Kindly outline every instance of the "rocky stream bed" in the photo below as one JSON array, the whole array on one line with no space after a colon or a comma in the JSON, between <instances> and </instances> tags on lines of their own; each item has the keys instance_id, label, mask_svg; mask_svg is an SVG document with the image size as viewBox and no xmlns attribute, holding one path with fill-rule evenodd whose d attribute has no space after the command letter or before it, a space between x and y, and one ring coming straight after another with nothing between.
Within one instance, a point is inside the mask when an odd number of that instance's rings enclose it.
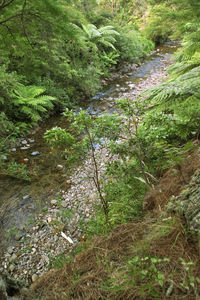
<instances>
[{"instance_id":1,"label":"rocky stream bed","mask_svg":"<svg viewBox=\"0 0 200 300\"><path fill-rule=\"evenodd\" d=\"M17 189L13 190L14 180L2 181L0 186L2 198L0 201L1 212L0 217L2 234L0 239L1 250L2 254L0 260L0 273L5 273L24 282L28 285L46 272L54 259L60 255L67 255L78 241L84 240L84 233L79 225L87 221L94 216L96 206L99 202L95 186L90 176L92 169L92 160L89 158L71 173L67 172L64 160L58 157L58 153L50 157L51 168L47 165L47 157L50 151L47 146L43 146L39 140L40 146L37 143L37 132L29 140L25 138L21 140L21 144L12 152L18 152L20 158L28 162L34 160L34 167L38 165L45 170L44 174L33 184L25 184L22 188L21 183L17 182ZM91 114L97 114L107 111L113 112L115 100L125 97L132 99L137 99L142 91L159 83L167 76L166 71L170 56L176 46L172 44L169 44L156 50L145 60L141 66L132 65L123 72L117 74L113 74L112 83L105 83L105 92L99 94L83 105ZM95 149L98 153L102 152L98 162L103 177L106 159L109 159L106 149ZM41 132L41 136L48 127L46 125ZM54 175L54 185L49 183ZM53 125L49 124L52 128L56 123L54 119ZM39 198L42 202L37 202ZM7 199L4 195L8 195Z\"/></svg>"}]
</instances>

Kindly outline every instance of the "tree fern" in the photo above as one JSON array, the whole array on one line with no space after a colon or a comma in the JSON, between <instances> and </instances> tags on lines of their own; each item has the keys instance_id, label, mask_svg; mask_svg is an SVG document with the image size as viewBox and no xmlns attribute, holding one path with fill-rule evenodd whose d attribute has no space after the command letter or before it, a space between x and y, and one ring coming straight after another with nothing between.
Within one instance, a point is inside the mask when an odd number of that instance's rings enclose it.
<instances>
[{"instance_id":1,"label":"tree fern","mask_svg":"<svg viewBox=\"0 0 200 300\"><path fill-rule=\"evenodd\" d=\"M13 92L13 98L12 102L14 106L18 107L20 113L24 114L27 118L33 121L37 121L40 120L46 111L53 108L53 104L52 102L56 100L55 98L47 95L40 95L45 92L45 88L36 86L25 86L20 84Z\"/></svg>"},{"instance_id":2,"label":"tree fern","mask_svg":"<svg viewBox=\"0 0 200 300\"><path fill-rule=\"evenodd\" d=\"M165 131L169 130L166 128L171 128L171 132L166 133L168 137L172 135L172 130L175 137L175 134L173 128L175 128L178 136L185 139L194 134L198 136L200 120L200 52L199 54L200 46L200 26L199 22L194 24L187 24L188 30L184 40L183 47L178 53L177 57L177 61L169 70L170 75L171 75L167 81L147 91L146 94L148 97L146 101L151 103L151 107L145 117L146 126L150 126L151 119L151 115L154 115L154 123L157 117L156 112L165 119ZM170 118L173 119L173 125L169 122ZM166 121L166 116L168 116L169 120Z\"/></svg>"},{"instance_id":3,"label":"tree fern","mask_svg":"<svg viewBox=\"0 0 200 300\"><path fill-rule=\"evenodd\" d=\"M93 24L88 24L86 25L82 25L84 35L82 35L82 38L95 43L96 45L101 44L102 44L107 47L111 47L111 48L115 49L114 45L112 44L116 42L116 39L113 37L120 34L115 30L114 31L113 26L104 26L99 28L99 29Z\"/></svg>"}]
</instances>

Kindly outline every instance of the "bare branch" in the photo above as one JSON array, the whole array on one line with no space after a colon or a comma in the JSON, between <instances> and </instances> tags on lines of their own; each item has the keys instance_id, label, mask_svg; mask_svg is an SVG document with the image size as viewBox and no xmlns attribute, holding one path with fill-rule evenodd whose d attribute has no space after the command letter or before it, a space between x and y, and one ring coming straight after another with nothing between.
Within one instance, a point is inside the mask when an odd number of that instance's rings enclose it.
<instances>
[{"instance_id":1,"label":"bare branch","mask_svg":"<svg viewBox=\"0 0 200 300\"><path fill-rule=\"evenodd\" d=\"M16 0L9 0L6 4L6 2L7 1L3 0L1 4L0 5L0 10L8 6L13 2Z\"/></svg>"},{"instance_id":2,"label":"bare branch","mask_svg":"<svg viewBox=\"0 0 200 300\"><path fill-rule=\"evenodd\" d=\"M8 18L1 21L0 20L0 25L1 25L17 17L21 16L21 13L17 13L19 14L16 14L12 16L8 17Z\"/></svg>"}]
</instances>

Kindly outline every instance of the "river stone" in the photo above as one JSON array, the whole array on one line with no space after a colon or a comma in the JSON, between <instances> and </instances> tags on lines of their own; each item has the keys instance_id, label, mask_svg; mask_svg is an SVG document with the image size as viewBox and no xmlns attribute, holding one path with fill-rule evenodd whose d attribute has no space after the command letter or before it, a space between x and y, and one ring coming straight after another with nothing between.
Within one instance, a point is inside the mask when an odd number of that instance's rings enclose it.
<instances>
[{"instance_id":1,"label":"river stone","mask_svg":"<svg viewBox=\"0 0 200 300\"><path fill-rule=\"evenodd\" d=\"M34 274L32 276L32 282L34 282L38 279L38 275Z\"/></svg>"},{"instance_id":2,"label":"river stone","mask_svg":"<svg viewBox=\"0 0 200 300\"><path fill-rule=\"evenodd\" d=\"M36 156L40 154L40 152L39 151L35 151L31 153L32 156Z\"/></svg>"},{"instance_id":3,"label":"river stone","mask_svg":"<svg viewBox=\"0 0 200 300\"><path fill-rule=\"evenodd\" d=\"M101 111L106 111L106 107L101 107Z\"/></svg>"},{"instance_id":4,"label":"river stone","mask_svg":"<svg viewBox=\"0 0 200 300\"><path fill-rule=\"evenodd\" d=\"M59 171L63 170L64 167L63 166L58 164L56 167L57 170Z\"/></svg>"},{"instance_id":5,"label":"river stone","mask_svg":"<svg viewBox=\"0 0 200 300\"><path fill-rule=\"evenodd\" d=\"M54 200L51 200L51 205L53 206L57 206L58 201L56 199L52 199Z\"/></svg>"},{"instance_id":6,"label":"river stone","mask_svg":"<svg viewBox=\"0 0 200 300\"><path fill-rule=\"evenodd\" d=\"M15 269L15 266L13 264L9 266L9 269L12 273Z\"/></svg>"},{"instance_id":7,"label":"river stone","mask_svg":"<svg viewBox=\"0 0 200 300\"><path fill-rule=\"evenodd\" d=\"M24 146L19 148L22 150L26 150L29 149L29 146Z\"/></svg>"},{"instance_id":8,"label":"river stone","mask_svg":"<svg viewBox=\"0 0 200 300\"><path fill-rule=\"evenodd\" d=\"M18 241L21 239L23 235L21 234L16 234L14 238L17 242Z\"/></svg>"},{"instance_id":9,"label":"river stone","mask_svg":"<svg viewBox=\"0 0 200 300\"><path fill-rule=\"evenodd\" d=\"M14 248L10 246L9 248L8 246L7 252L10 254L12 254L14 249L12 249Z\"/></svg>"},{"instance_id":10,"label":"river stone","mask_svg":"<svg viewBox=\"0 0 200 300\"><path fill-rule=\"evenodd\" d=\"M26 145L27 143L27 141L26 140L22 140L21 143L21 144Z\"/></svg>"},{"instance_id":11,"label":"river stone","mask_svg":"<svg viewBox=\"0 0 200 300\"><path fill-rule=\"evenodd\" d=\"M62 201L61 205L64 209L65 208L68 206L68 203L65 201Z\"/></svg>"},{"instance_id":12,"label":"river stone","mask_svg":"<svg viewBox=\"0 0 200 300\"><path fill-rule=\"evenodd\" d=\"M16 148L12 148L11 151L12 152L16 152Z\"/></svg>"},{"instance_id":13,"label":"river stone","mask_svg":"<svg viewBox=\"0 0 200 300\"><path fill-rule=\"evenodd\" d=\"M35 141L35 140L30 138L30 139L27 140L31 143L34 143Z\"/></svg>"}]
</instances>

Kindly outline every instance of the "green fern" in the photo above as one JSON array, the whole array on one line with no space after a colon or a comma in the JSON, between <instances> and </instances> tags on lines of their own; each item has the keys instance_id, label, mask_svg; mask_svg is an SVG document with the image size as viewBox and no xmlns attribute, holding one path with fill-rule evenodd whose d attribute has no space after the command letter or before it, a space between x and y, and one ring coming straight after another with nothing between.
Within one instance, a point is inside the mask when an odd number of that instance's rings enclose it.
<instances>
[{"instance_id":1,"label":"green fern","mask_svg":"<svg viewBox=\"0 0 200 300\"><path fill-rule=\"evenodd\" d=\"M95 43L96 44L103 44L104 46L113 48L115 51L115 48L113 44L114 43L116 42L115 36L120 34L115 30L114 31L113 26L104 26L99 28L99 29L93 24L88 24L86 25L82 25L84 35L82 37L83 39L91 41Z\"/></svg>"},{"instance_id":2,"label":"green fern","mask_svg":"<svg viewBox=\"0 0 200 300\"><path fill-rule=\"evenodd\" d=\"M169 131L167 128L171 131L167 133L167 137L173 138L176 136L186 139L195 135L198 137L199 133L200 115L200 40L200 24L194 23L196 24L187 24L188 28L188 31L184 40L183 48L178 52L177 61L168 71L171 75L167 81L149 90L145 93L148 97L146 101L151 104L150 108L145 117L146 126L151 126L151 116L154 115L154 123L157 118L156 114L162 115L164 119L168 116L169 120L173 120L173 123L165 120L165 132Z\"/></svg>"},{"instance_id":3,"label":"green fern","mask_svg":"<svg viewBox=\"0 0 200 300\"><path fill-rule=\"evenodd\" d=\"M36 121L40 120L46 111L53 108L53 104L52 102L56 100L56 98L46 95L40 95L45 92L45 88L36 86L25 86L20 84L13 92L13 98L12 102L14 106L18 107L20 113L24 114L26 117L32 121Z\"/></svg>"}]
</instances>

